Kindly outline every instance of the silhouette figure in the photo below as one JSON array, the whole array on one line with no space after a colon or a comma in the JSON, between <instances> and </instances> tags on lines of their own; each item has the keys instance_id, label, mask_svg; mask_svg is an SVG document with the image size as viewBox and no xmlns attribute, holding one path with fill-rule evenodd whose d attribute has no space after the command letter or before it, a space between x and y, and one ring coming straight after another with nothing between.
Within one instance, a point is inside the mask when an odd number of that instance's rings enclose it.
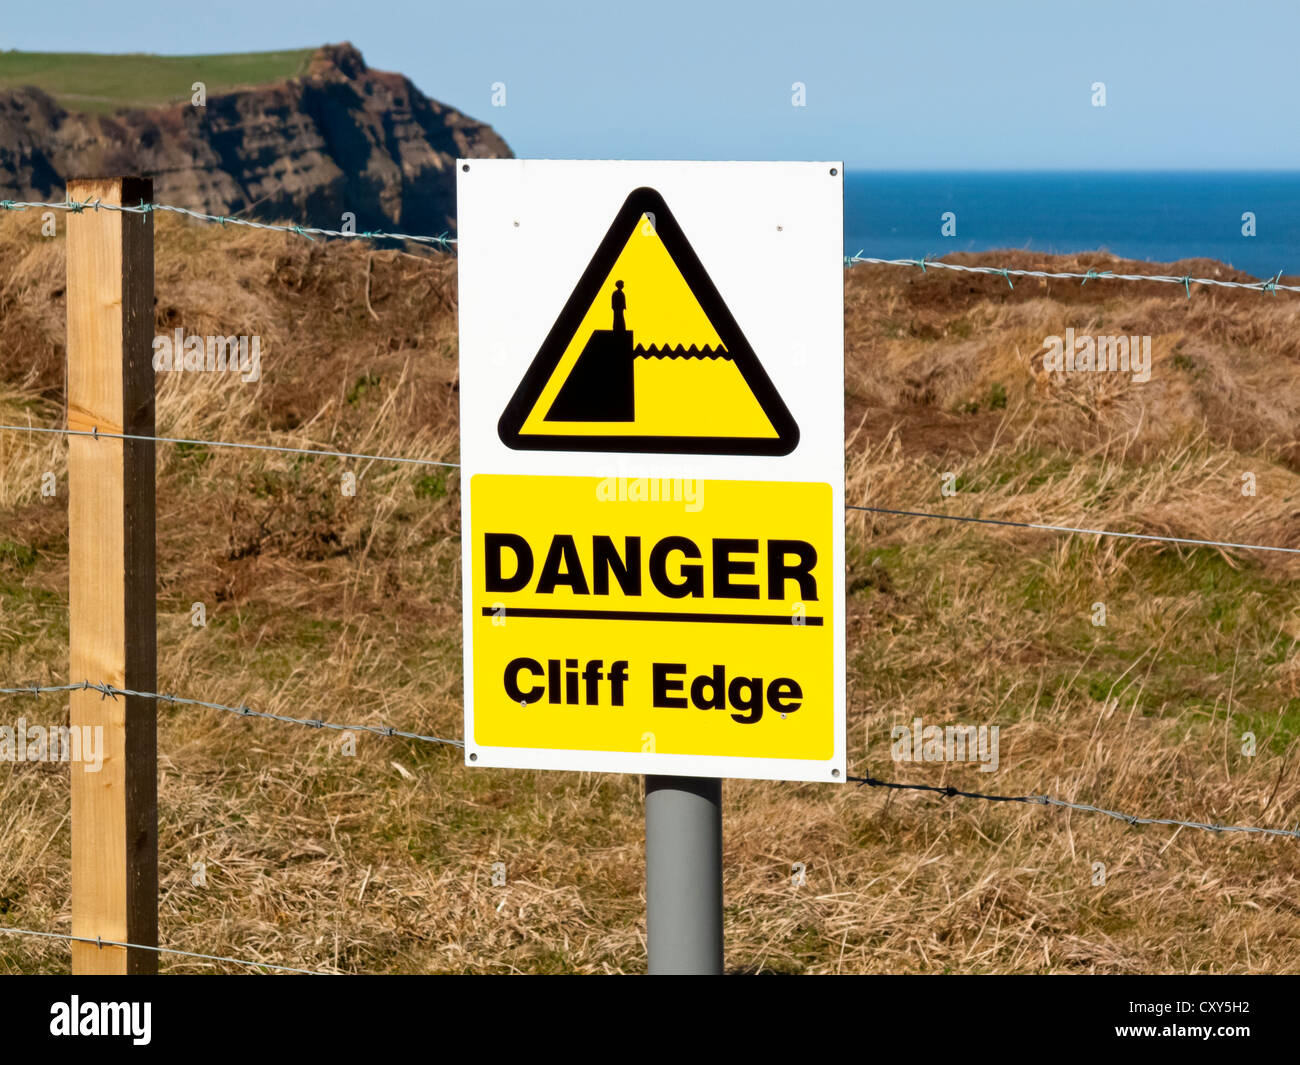
<instances>
[{"instance_id":1,"label":"silhouette figure","mask_svg":"<svg viewBox=\"0 0 1300 1065\"><path fill-rule=\"evenodd\" d=\"M623 280L616 280L616 289L612 294L613 322L613 331L620 333L625 332L626 328L624 312L626 308L626 296L623 290Z\"/></svg>"},{"instance_id":2,"label":"silhouette figure","mask_svg":"<svg viewBox=\"0 0 1300 1065\"><path fill-rule=\"evenodd\" d=\"M551 422L629 422L635 420L633 335L625 321L626 299L623 280L618 280L611 296L613 328L593 331L544 419Z\"/></svg>"},{"instance_id":3,"label":"silhouette figure","mask_svg":"<svg viewBox=\"0 0 1300 1065\"><path fill-rule=\"evenodd\" d=\"M636 420L635 361L637 357L663 359L731 359L725 346L669 345L633 346L633 332L627 328L625 317L627 299L623 280L618 280L611 296L613 328L593 330L545 416L547 422L631 422Z\"/></svg>"}]
</instances>

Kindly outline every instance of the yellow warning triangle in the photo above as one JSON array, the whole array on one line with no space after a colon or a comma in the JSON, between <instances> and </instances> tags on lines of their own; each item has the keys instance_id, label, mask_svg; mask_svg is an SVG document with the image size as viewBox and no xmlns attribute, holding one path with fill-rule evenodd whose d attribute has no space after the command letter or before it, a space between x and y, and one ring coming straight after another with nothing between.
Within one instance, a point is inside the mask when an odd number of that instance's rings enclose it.
<instances>
[{"instance_id":1,"label":"yellow warning triangle","mask_svg":"<svg viewBox=\"0 0 1300 1065\"><path fill-rule=\"evenodd\" d=\"M800 438L796 424L658 192L642 187L629 195L500 419L497 431L505 445L517 449L690 453L785 454L793 450Z\"/></svg>"}]
</instances>

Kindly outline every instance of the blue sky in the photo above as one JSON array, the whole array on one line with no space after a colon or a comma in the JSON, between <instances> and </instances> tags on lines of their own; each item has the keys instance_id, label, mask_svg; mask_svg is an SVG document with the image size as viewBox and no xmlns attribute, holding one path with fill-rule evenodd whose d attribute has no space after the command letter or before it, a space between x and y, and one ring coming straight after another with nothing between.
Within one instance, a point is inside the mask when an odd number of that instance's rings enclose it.
<instances>
[{"instance_id":1,"label":"blue sky","mask_svg":"<svg viewBox=\"0 0 1300 1065\"><path fill-rule=\"evenodd\" d=\"M282 49L351 39L373 67L404 72L426 93L493 124L521 156L660 158L841 158L858 169L1300 169L1300 141L1289 113L1300 84L1294 50L1300 35L1300 3L1239 0L1232 3L1092 0L1086 4L1008 0L873 3L860 0L727 3L673 0L634 4L497 0L477 3L303 2L140 3L123 15L90 0L64 0L54 5L15 1L0 28L0 48L69 51L147 51L171 54ZM791 106L793 82L805 83L807 107ZM491 106L492 83L506 85L506 107ZM1093 107L1091 85L1105 82L1107 106Z\"/></svg>"}]
</instances>

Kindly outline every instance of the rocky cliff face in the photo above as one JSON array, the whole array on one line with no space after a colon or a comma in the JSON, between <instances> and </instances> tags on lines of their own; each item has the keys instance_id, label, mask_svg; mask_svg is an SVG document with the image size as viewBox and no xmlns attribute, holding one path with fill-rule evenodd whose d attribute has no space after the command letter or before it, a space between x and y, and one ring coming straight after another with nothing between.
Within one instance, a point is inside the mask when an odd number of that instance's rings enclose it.
<instances>
[{"instance_id":1,"label":"rocky cliff face","mask_svg":"<svg viewBox=\"0 0 1300 1065\"><path fill-rule=\"evenodd\" d=\"M184 104L105 115L69 113L39 89L0 92L0 199L62 199L66 178L136 172L154 177L156 200L213 213L302 222L338 229L344 212L355 212L357 229L391 229L434 234L455 228L455 158L511 156L512 152L492 128L425 96L403 75L370 70L354 46L345 44L319 49L305 76L208 98L206 108Z\"/></svg>"}]
</instances>

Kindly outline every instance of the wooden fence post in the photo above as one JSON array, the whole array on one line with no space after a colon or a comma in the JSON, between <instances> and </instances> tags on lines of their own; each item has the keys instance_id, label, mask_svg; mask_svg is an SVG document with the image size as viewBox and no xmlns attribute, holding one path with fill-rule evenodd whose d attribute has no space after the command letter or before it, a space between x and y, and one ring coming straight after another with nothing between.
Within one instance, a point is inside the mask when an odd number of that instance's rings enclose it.
<instances>
[{"instance_id":1,"label":"wooden fence post","mask_svg":"<svg viewBox=\"0 0 1300 1065\"><path fill-rule=\"evenodd\" d=\"M70 683L88 680L140 691L156 692L155 537L155 450L153 441L69 436ZM85 691L71 693L70 726L101 729L103 761L98 773L74 762L71 771L71 906L73 935L157 946L157 820L156 709L154 701ZM72 431L155 435L154 382L152 364L154 266L152 214L88 209L67 215L67 423ZM157 972L157 953L73 942L73 974ZM131 206L152 200L152 182L142 177L69 180L68 199Z\"/></svg>"}]
</instances>

